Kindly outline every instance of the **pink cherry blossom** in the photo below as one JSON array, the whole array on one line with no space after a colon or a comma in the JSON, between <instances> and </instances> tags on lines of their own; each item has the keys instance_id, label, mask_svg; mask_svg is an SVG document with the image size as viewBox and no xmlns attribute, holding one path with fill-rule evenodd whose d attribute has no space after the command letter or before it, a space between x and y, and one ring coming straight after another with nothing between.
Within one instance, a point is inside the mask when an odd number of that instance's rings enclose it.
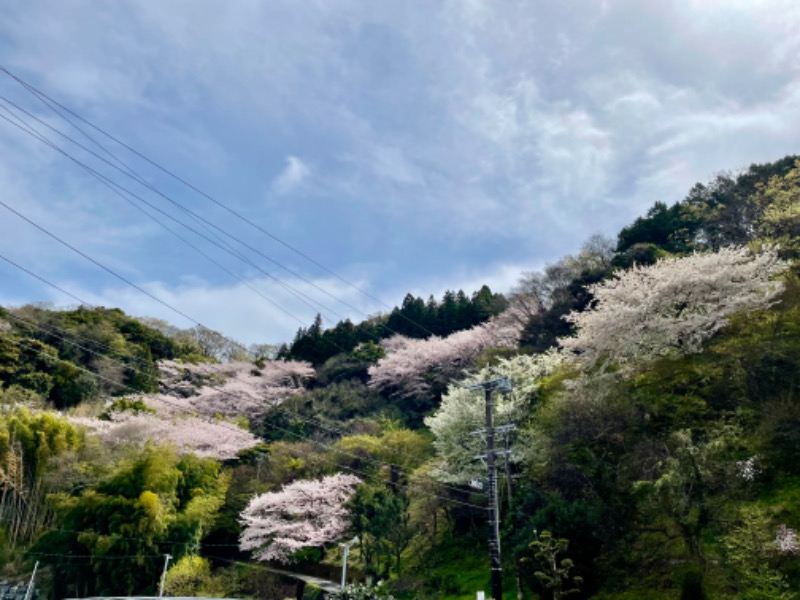
<instances>
[{"instance_id":1,"label":"pink cherry blossom","mask_svg":"<svg viewBox=\"0 0 800 600\"><path fill-rule=\"evenodd\" d=\"M461 375L465 370L471 368L481 353L491 347L516 347L523 320L513 311L507 311L488 322L470 329L457 332L445 338L434 336L424 340L395 336L381 343L388 354L369 370L370 380L369 385L401 397L424 396L430 394L433 382L444 383Z\"/></svg>"},{"instance_id":2,"label":"pink cherry blossom","mask_svg":"<svg viewBox=\"0 0 800 600\"><path fill-rule=\"evenodd\" d=\"M192 364L173 361L162 361L159 365L161 373L161 394L141 396L144 401L159 412L172 413L192 413L214 416L257 418L271 407L304 390L304 383L316 374L307 362L267 360L262 368L248 362L206 363Z\"/></svg>"},{"instance_id":3,"label":"pink cherry blossom","mask_svg":"<svg viewBox=\"0 0 800 600\"><path fill-rule=\"evenodd\" d=\"M111 420L71 417L70 421L74 424L86 427L88 431L110 445L127 444L143 445L149 441L159 443L167 442L173 444L179 452L193 453L200 457L228 460L235 458L239 452L256 446L260 441L249 432L238 427L232 423L224 421L216 421L185 415L166 416L149 413L136 414L125 412L115 412L110 414Z\"/></svg>"},{"instance_id":4,"label":"pink cherry blossom","mask_svg":"<svg viewBox=\"0 0 800 600\"><path fill-rule=\"evenodd\" d=\"M303 548L318 547L336 541L344 535L349 526L347 509L345 505L362 480L354 476L340 473L317 480L299 480L285 486L279 491L255 496L241 514L243 529L240 539L241 550L253 550L255 558L261 560L274 560L286 563L291 561L294 554Z\"/></svg>"}]
</instances>

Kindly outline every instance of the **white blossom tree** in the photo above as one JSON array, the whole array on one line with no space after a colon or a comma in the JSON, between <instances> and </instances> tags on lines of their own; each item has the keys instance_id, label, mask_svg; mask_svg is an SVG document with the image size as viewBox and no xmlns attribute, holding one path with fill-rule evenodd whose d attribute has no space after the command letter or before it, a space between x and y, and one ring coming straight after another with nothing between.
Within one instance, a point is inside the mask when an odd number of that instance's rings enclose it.
<instances>
[{"instance_id":1,"label":"white blossom tree","mask_svg":"<svg viewBox=\"0 0 800 600\"><path fill-rule=\"evenodd\" d=\"M285 563L291 562L293 555L304 548L320 547L340 539L349 528L348 513L346 504L361 481L355 476L340 473L318 480L299 480L285 486L279 491L255 496L239 516L243 529L240 539L241 550L252 550L255 558L263 561L274 560Z\"/></svg>"},{"instance_id":2,"label":"white blossom tree","mask_svg":"<svg viewBox=\"0 0 800 600\"><path fill-rule=\"evenodd\" d=\"M530 411L531 403L542 380L553 372L563 359L561 354L553 351L539 355L520 355L507 359L501 359L498 366L483 369L476 374L449 386L439 409L424 421L436 437L434 444L439 460L433 472L434 477L446 482L462 484L484 476L486 468L473 458L485 450L483 439L471 433L483 428L485 423L485 402L483 393L467 389L469 385L499 377L510 377L512 381L512 392L505 394L495 394L495 416L497 424L517 424ZM511 459L516 462L520 457L518 452L512 454Z\"/></svg>"},{"instance_id":3,"label":"white blossom tree","mask_svg":"<svg viewBox=\"0 0 800 600\"><path fill-rule=\"evenodd\" d=\"M800 554L800 542L798 542L797 532L783 524L779 526L775 539L775 545L779 553L793 555Z\"/></svg>"},{"instance_id":4,"label":"white blossom tree","mask_svg":"<svg viewBox=\"0 0 800 600\"><path fill-rule=\"evenodd\" d=\"M436 384L442 385L473 366L475 361L484 350L495 347L511 348L516 346L521 328L522 321L511 311L507 311L484 324L452 334L444 338L436 336L425 339L414 339L401 336L394 336L383 342L387 355L369 370L370 380L369 385L400 397L428 396Z\"/></svg>"},{"instance_id":5,"label":"white blossom tree","mask_svg":"<svg viewBox=\"0 0 800 600\"><path fill-rule=\"evenodd\" d=\"M698 352L704 342L726 325L731 314L764 308L773 303L783 288L782 282L773 280L773 276L787 268L789 264L779 259L775 251L769 249L757 255L742 247L728 247L715 253L697 254L681 258L663 259L650 266L636 266L590 288L595 300L593 308L582 313L572 313L566 318L577 327L577 335L560 340L562 347L586 364L611 363L627 368L642 359Z\"/></svg>"}]
</instances>

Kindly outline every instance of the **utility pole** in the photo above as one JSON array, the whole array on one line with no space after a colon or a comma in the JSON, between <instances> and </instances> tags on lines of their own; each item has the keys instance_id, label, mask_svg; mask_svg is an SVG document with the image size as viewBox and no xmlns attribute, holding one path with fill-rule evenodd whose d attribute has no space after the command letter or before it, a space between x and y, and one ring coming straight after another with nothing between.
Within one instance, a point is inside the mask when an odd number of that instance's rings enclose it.
<instances>
[{"instance_id":1,"label":"utility pole","mask_svg":"<svg viewBox=\"0 0 800 600\"><path fill-rule=\"evenodd\" d=\"M30 600L32 596L34 587L36 573L39 565L39 561L36 561L32 575L25 594L24 600Z\"/></svg>"},{"instance_id":2,"label":"utility pole","mask_svg":"<svg viewBox=\"0 0 800 600\"><path fill-rule=\"evenodd\" d=\"M164 588L166 575L167 573L169 561L173 557L169 554L165 554L165 561L162 574L160 585L159 597L163 597Z\"/></svg>"},{"instance_id":3,"label":"utility pole","mask_svg":"<svg viewBox=\"0 0 800 600\"><path fill-rule=\"evenodd\" d=\"M511 424L496 427L496 430L503 435L504 443L504 458L505 474L508 498L508 503L507 505L510 516L511 515L513 500L513 495L512 480L510 468L510 456L511 452L510 445L510 433L516 429L516 425ZM516 567L516 578L517 596L518 600L522 600L524 596L522 588L521 571L518 561Z\"/></svg>"},{"instance_id":4,"label":"utility pole","mask_svg":"<svg viewBox=\"0 0 800 600\"><path fill-rule=\"evenodd\" d=\"M348 542L338 544L345 549L344 550L342 571L341 586L341 590L344 591L345 590L346 582L347 562L351 546L355 545L359 542L359 538L360 537L356 536Z\"/></svg>"},{"instance_id":5,"label":"utility pole","mask_svg":"<svg viewBox=\"0 0 800 600\"><path fill-rule=\"evenodd\" d=\"M495 428L497 433L499 433L503 436L504 444L503 443L504 449L503 453L504 457L504 467L508 500L508 507L510 512L512 502L513 492L511 475L510 470L510 432L516 429L516 425L503 425Z\"/></svg>"},{"instance_id":6,"label":"utility pole","mask_svg":"<svg viewBox=\"0 0 800 600\"><path fill-rule=\"evenodd\" d=\"M491 594L492 600L502 600L502 576L500 534L499 529L500 517L498 499L496 453L494 445L493 404L492 393L496 390L502 392L511 392L511 381L507 377L487 381L470 386L468 389L473 390L483 389L485 400L485 438L487 447L486 462L488 474L489 524L488 540L490 555L491 583Z\"/></svg>"}]
</instances>

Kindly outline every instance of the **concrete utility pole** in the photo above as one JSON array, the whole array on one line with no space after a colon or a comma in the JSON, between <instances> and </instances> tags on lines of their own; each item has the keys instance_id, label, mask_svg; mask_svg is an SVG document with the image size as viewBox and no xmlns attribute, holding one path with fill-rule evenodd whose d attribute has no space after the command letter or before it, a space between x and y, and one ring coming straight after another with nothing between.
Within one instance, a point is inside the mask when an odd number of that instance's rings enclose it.
<instances>
[{"instance_id":1,"label":"concrete utility pole","mask_svg":"<svg viewBox=\"0 0 800 600\"><path fill-rule=\"evenodd\" d=\"M168 554L165 554L165 561L161 579L160 586L159 597L163 597L164 588L166 575L167 574L168 566L170 560L172 556Z\"/></svg>"},{"instance_id":2,"label":"concrete utility pole","mask_svg":"<svg viewBox=\"0 0 800 600\"><path fill-rule=\"evenodd\" d=\"M502 600L502 577L501 554L499 525L500 517L498 499L496 453L494 445L493 404L492 393L496 390L502 392L511 392L511 381L507 377L487 381L471 386L467 389L474 390L483 389L485 398L485 438L487 447L486 462L488 474L489 518L489 530L488 539L490 554L491 582L491 594L492 600Z\"/></svg>"},{"instance_id":3,"label":"concrete utility pole","mask_svg":"<svg viewBox=\"0 0 800 600\"><path fill-rule=\"evenodd\" d=\"M504 458L505 474L508 498L507 507L510 515L513 505L513 493L512 480L510 466L510 456L511 452L510 443L510 435L512 431L516 430L516 426L512 424L497 427L495 430L503 436L504 444ZM517 562L516 576L517 598L521 600L524 598L520 573L521 571L519 564Z\"/></svg>"},{"instance_id":4,"label":"concrete utility pole","mask_svg":"<svg viewBox=\"0 0 800 600\"><path fill-rule=\"evenodd\" d=\"M510 433L516 429L516 425L502 425L495 428L496 432L502 435L504 443L504 449L503 453L504 457L504 465L506 484L508 499L508 508L511 509L513 495L512 480L510 470Z\"/></svg>"},{"instance_id":5,"label":"concrete utility pole","mask_svg":"<svg viewBox=\"0 0 800 600\"><path fill-rule=\"evenodd\" d=\"M341 590L344 591L346 583L347 562L351 546L356 544L359 542L359 538L360 537L356 536L348 542L338 544L345 549L344 550L342 571L341 586Z\"/></svg>"},{"instance_id":6,"label":"concrete utility pole","mask_svg":"<svg viewBox=\"0 0 800 600\"><path fill-rule=\"evenodd\" d=\"M32 575L25 594L24 600L28 600L32 597L34 586L36 573L39 565L39 561L36 561Z\"/></svg>"}]
</instances>

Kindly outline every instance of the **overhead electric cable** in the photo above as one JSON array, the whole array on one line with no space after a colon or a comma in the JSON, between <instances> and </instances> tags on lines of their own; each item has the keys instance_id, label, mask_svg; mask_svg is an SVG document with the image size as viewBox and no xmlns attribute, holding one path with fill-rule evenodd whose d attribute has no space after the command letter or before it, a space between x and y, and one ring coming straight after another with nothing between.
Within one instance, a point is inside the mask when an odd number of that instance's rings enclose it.
<instances>
[{"instance_id":1,"label":"overhead electric cable","mask_svg":"<svg viewBox=\"0 0 800 600\"><path fill-rule=\"evenodd\" d=\"M242 214L223 203L193 184L149 158L145 155L54 99L34 86L0 65L0 70L16 81L31 94L41 99L45 99L51 102L101 134L200 195L255 229L342 282L387 309L392 310L390 306L369 292L340 275L305 253L264 228ZM430 335L435 335L430 330L405 315L400 314L403 319ZM333 297L349 307L363 314L360 310L350 306L340 299Z\"/></svg>"},{"instance_id":2,"label":"overhead electric cable","mask_svg":"<svg viewBox=\"0 0 800 600\"><path fill-rule=\"evenodd\" d=\"M0 259L8 263L49 286L66 295L76 300L80 303L85 305L90 306L90 303L54 284L48 281L24 267L8 258L0 254Z\"/></svg>"},{"instance_id":3,"label":"overhead electric cable","mask_svg":"<svg viewBox=\"0 0 800 600\"><path fill-rule=\"evenodd\" d=\"M131 195L160 213L214 244L221 247L204 235L133 193L119 185L73 157L56 146L49 140L37 132L29 130L25 127L11 121L2 115L0 115L2 119L23 130L83 167L124 200L153 220L230 275L238 280L257 294L296 321L302 326L304 322L295 315L285 309L267 297L243 279L229 270L207 254L143 209L131 201L116 189L116 187ZM295 292L301 296L307 296L262 269L248 259L240 257L261 272L275 280L281 285ZM332 340L325 340L325 342L343 352L348 352ZM307 303L314 311L318 309ZM244 347L237 343L242 348L247 351ZM2 107L8 111L7 107Z\"/></svg>"},{"instance_id":4,"label":"overhead electric cable","mask_svg":"<svg viewBox=\"0 0 800 600\"><path fill-rule=\"evenodd\" d=\"M364 459L365 458L339 449L329 444L301 436L295 432L266 421L264 424L271 428L294 436L305 442L317 445L332 451L347 454L356 458ZM141 391L124 384L114 381L73 363L75 368L97 379L109 382L118 387L125 388L137 394L141 394ZM487 508L436 494L422 493L418 495L421 495L438 499L465 506L482 510ZM372 474L356 468L336 462L337 467L369 478ZM177 414L187 414L184 406L161 397L159 401L170 406L176 407L181 412ZM222 421L213 421L216 425L238 432L243 431L238 426ZM26 344L20 340L10 340L19 346L38 353L42 353L42 350ZM408 489L412 485L388 480L381 480L385 484ZM213 386L208 386L229 397L238 398L235 394ZM451 488L461 492L465 490L435 482L445 488ZM310 455L295 447L294 450L307 457ZM376 461L385 466L393 466L383 461ZM60 359L55 359L59 362L67 362ZM111 360L116 360L111 357L105 356Z\"/></svg>"},{"instance_id":5,"label":"overhead electric cable","mask_svg":"<svg viewBox=\"0 0 800 600\"><path fill-rule=\"evenodd\" d=\"M143 198L100 173L57 146L49 139L37 132L12 121L0 114L0 118L21 129L61 154L81 167L129 204L141 212L227 273L243 283L252 290L280 310L303 325L303 321L255 289L243 279L233 273L228 269L149 213L131 201L125 194L129 195L161 214L238 259L246 263L291 292L314 311L319 311L320 306L330 312L326 307L304 293L289 285L270 273L261 269L258 265L223 242L224 246L176 218ZM191 217L195 215L186 209ZM345 318L341 315L333 312L340 318ZM0 100L8 101L0 96ZM8 111L8 107L2 107ZM312 302L319 306L314 306Z\"/></svg>"},{"instance_id":6,"label":"overhead electric cable","mask_svg":"<svg viewBox=\"0 0 800 600\"><path fill-rule=\"evenodd\" d=\"M75 340L81 340L92 346L104 347L108 352L112 351L110 346L76 334L54 325L43 325L20 317L12 313L8 313L7 317L15 321L44 331L50 335L93 355L107 359L140 374L145 374L137 369L132 369L130 365L119 359L92 348L78 344ZM342 454L378 465L396 469L409 475L413 475L407 468L392 462L358 455L336 447L335 451ZM315 428L342 436L349 433L345 431L331 426L325 426L318 420L303 416L293 411L289 411L293 416ZM398 449L391 451L394 455L407 457L414 461L418 461L419 457ZM208 387L225 395L236 398L235 394L214 385L209 385ZM461 488L433 480L444 488L461 492ZM148 362L129 356L141 365L150 366ZM375 447L381 447L380 441L365 440ZM282 370L279 361L272 361L271 364ZM281 431L296 435L296 432L280 428ZM485 495L480 492L472 492L478 495ZM300 437L304 441L308 438ZM270 427L269 423L265 424Z\"/></svg>"},{"instance_id":7,"label":"overhead electric cable","mask_svg":"<svg viewBox=\"0 0 800 600\"><path fill-rule=\"evenodd\" d=\"M317 284L267 255L260 250L234 236L159 190L137 175L129 173L80 143L61 131L45 122L5 97L0 97L5 102L69 141L83 150L166 200L206 227L210 227L222 233L307 284L353 310L364 315L363 311L332 294ZM45 138L40 140L94 174L129 194L144 202L139 196L76 159ZM341 319L345 317L316 300L293 288L289 288ZM241 260L245 260L241 255L237 255ZM268 275L278 281L274 276ZM147 204L154 208L152 204ZM41 134L37 135L42 138Z\"/></svg>"},{"instance_id":8,"label":"overhead electric cable","mask_svg":"<svg viewBox=\"0 0 800 600\"><path fill-rule=\"evenodd\" d=\"M200 322L178 309L172 306L131 281L127 278L101 263L32 220L1 200L0 205L48 236L108 273L179 315L198 326L204 327Z\"/></svg>"},{"instance_id":9,"label":"overhead electric cable","mask_svg":"<svg viewBox=\"0 0 800 600\"><path fill-rule=\"evenodd\" d=\"M179 540L151 539L137 537L123 536L116 533L103 534L98 533L98 537L112 537L117 540L132 541L141 541L150 542L161 545L181 545L211 547L238 547L238 544L204 544L193 541ZM40 532L51 531L65 533L80 534L85 533L85 531L69 529L58 527L47 526L41 529ZM8 522L14 520L10 517L0 517L0 521L4 521ZM159 555L163 558L163 554Z\"/></svg>"},{"instance_id":10,"label":"overhead electric cable","mask_svg":"<svg viewBox=\"0 0 800 600\"><path fill-rule=\"evenodd\" d=\"M0 66L0 69L19 82L27 90L57 114L66 120L76 128L84 135L123 166L125 170L121 169L114 165L79 143L61 132L57 133L66 137L83 149L91 153L99 159L127 176L132 178L139 183L145 186L174 204L176 204L183 210L189 214L197 221L202 223L202 221L219 230L241 244L264 257L268 260L287 270L294 275L302 279L314 287L325 293L333 298L365 316L369 317L366 313L331 294L316 284L307 280L295 272L260 252L260 251L245 243L217 227L213 224L208 222L185 207L177 203L150 185L141 177L128 167L118 158L101 144L95 140L86 132L78 126L55 107L58 106L82 121L96 130L99 131L111 139L121 144L121 142L101 129L93 125L69 109L35 88L9 72ZM431 332L405 315L399 314L400 317L413 324L419 329L433 335ZM56 130L23 109L19 109L33 118L50 128ZM397 333L383 323L378 323L378 326L392 333ZM446 337L442 338L445 342L449 343ZM166 172L168 170L161 168L159 165L155 165ZM342 320L342 316L336 313ZM154 163L148 159L148 162ZM384 304L388 309L390 307ZM126 192L131 193L128 189ZM312 301L316 302L313 298ZM112 183L118 186L118 184ZM131 150L135 152L132 148ZM329 342L330 340L325 340Z\"/></svg>"},{"instance_id":11,"label":"overhead electric cable","mask_svg":"<svg viewBox=\"0 0 800 600\"><path fill-rule=\"evenodd\" d=\"M73 559L111 560L126 560L142 558L143 559L150 559L154 558L163 559L163 555L116 555L112 556L104 555L79 555L59 553L26 552L31 556L54 557L63 557Z\"/></svg>"},{"instance_id":12,"label":"overhead electric cable","mask_svg":"<svg viewBox=\"0 0 800 600\"><path fill-rule=\"evenodd\" d=\"M33 131L0 115L1 118L39 140L86 170L117 195L160 225L227 273L243 283L250 289L281 310L302 325L304 324L302 320L290 313L262 294L257 290L164 224L128 199L122 192L135 198L161 214L216 246L245 262L291 291L313 310L319 309L303 299L319 304L317 301L282 281L245 257L234 251L226 243L227 249L205 235L166 212L77 159L34 130ZM276 262L256 249L209 222L189 209L165 196L169 201L197 219L211 226L269 260ZM116 169L119 169L86 147L22 109L21 110L26 114ZM323 338L325 342L343 352L348 352L332 340ZM392 333L397 333L384 324L379 322L378 326ZM326 308L341 319L345 316ZM0 97L1 99L19 109L16 104ZM18 119L7 107L3 106L4 109ZM318 286L304 279L314 287Z\"/></svg>"},{"instance_id":13,"label":"overhead electric cable","mask_svg":"<svg viewBox=\"0 0 800 600\"><path fill-rule=\"evenodd\" d=\"M395 463L375 458L362 456L301 435L293 431L264 421L266 426L296 437L298 440L320 445L337 453L368 462L379 466L392 468L409 476L414 476L408 469ZM51 334L63 341L72 344L78 348L96 356L105 358L139 374L145 374L140 370L133 368L118 359L88 347L82 346L63 336ZM226 396L233 398L238 398L235 394L215 385L206 386ZM461 492L463 489L430 479L444 488ZM178 404L161 398L159 401L178 408L185 414L185 408ZM419 458L402 451L394 451L395 455L404 455L418 462ZM346 432L339 430L328 429L320 425L315 427L334 433L345 434ZM142 392L124 384L115 383L116 387L123 387L133 391L138 394ZM10 318L36 326L37 325L9 314ZM297 418L313 426L315 424L300 415L296 414ZM70 333L53 325L53 328L69 335ZM475 495L486 495L481 492L473 491ZM274 365L280 369L280 363L273 361ZM114 383L113 381L102 377L98 377L108 382ZM91 343L93 342L87 338L82 338Z\"/></svg>"}]
</instances>

